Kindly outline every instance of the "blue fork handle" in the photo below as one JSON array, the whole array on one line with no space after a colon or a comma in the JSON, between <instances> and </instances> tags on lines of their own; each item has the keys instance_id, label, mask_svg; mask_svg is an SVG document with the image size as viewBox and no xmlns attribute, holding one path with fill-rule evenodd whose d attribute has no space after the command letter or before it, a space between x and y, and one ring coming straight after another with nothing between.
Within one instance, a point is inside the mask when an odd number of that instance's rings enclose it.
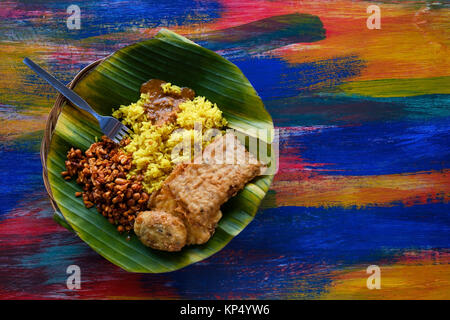
<instances>
[{"instance_id":1,"label":"blue fork handle","mask_svg":"<svg viewBox=\"0 0 450 320\"><path fill-rule=\"evenodd\" d=\"M80 108L90 113L99 121L99 116L86 101L73 91L67 87L62 83L27 57L23 61L24 65L25 64L31 69L38 75L45 80L59 92L75 105Z\"/></svg>"}]
</instances>

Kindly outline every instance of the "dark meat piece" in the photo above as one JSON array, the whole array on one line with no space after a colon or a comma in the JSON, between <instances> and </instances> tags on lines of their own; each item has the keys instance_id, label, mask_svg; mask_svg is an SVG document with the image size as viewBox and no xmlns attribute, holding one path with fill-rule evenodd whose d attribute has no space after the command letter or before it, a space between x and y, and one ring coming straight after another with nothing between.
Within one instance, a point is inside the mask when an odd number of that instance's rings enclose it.
<instances>
[{"instance_id":1,"label":"dark meat piece","mask_svg":"<svg viewBox=\"0 0 450 320\"><path fill-rule=\"evenodd\" d=\"M192 89L185 87L182 88L180 93L171 92L165 93L161 86L167 83L166 82L158 79L152 79L141 85L141 93L146 93L150 95L149 103L145 105L147 116L154 124L161 125L167 122L172 122L176 119L176 114L179 110L178 105L187 100L191 100L195 97L195 93Z\"/></svg>"}]
</instances>

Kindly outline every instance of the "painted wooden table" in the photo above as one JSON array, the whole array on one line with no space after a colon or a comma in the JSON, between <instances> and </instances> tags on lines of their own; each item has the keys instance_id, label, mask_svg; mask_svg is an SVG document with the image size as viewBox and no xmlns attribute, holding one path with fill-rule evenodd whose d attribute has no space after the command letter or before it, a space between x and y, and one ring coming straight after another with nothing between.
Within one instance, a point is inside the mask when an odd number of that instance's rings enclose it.
<instances>
[{"instance_id":1,"label":"painted wooden table","mask_svg":"<svg viewBox=\"0 0 450 320\"><path fill-rule=\"evenodd\" d=\"M208 298L343 299L450 298L449 126L450 62L450 8L448 4L429 1L376 2L340 1L292 1L200 0L130 1L77 1L80 11L80 29L67 29L69 1L1 1L0 9L0 299L59 298ZM254 221L221 252L204 261L168 274L134 274L123 271L102 258L73 234L56 224L42 181L39 147L47 114L56 96L55 92L21 63L23 57L30 57L64 80L69 81L82 67L128 44L151 37L163 25L219 53L239 66L257 89L280 132L280 167L271 189ZM81 268L81 290L68 290L66 268L73 263ZM380 268L381 289L368 290L366 269L372 264Z\"/></svg>"}]
</instances>

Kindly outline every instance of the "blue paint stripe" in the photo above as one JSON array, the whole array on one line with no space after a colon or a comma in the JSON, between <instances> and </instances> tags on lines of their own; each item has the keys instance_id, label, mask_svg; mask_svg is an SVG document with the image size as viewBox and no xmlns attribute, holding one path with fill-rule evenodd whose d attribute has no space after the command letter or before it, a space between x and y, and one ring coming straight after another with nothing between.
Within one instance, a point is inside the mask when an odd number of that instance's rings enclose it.
<instances>
[{"instance_id":1,"label":"blue paint stripe","mask_svg":"<svg viewBox=\"0 0 450 320\"><path fill-rule=\"evenodd\" d=\"M37 35L54 38L75 39L82 39L95 36L129 31L134 27L152 28L204 22L209 22L219 17L223 9L221 4L217 1L199 0L195 1L189 0L156 1L150 0L106 1L82 1L48 1L20 2L15 5L16 9L28 12L51 12L56 14L48 15L42 24L36 23L36 16L23 17L19 20L15 17L7 19L8 25L4 25L3 31L0 35L0 39L15 39L19 35L17 28L29 28L34 30L23 33L24 38ZM67 8L74 3L80 7L80 19L81 25L79 30L69 30L65 24L70 14L66 13Z\"/></svg>"},{"instance_id":2,"label":"blue paint stripe","mask_svg":"<svg viewBox=\"0 0 450 320\"><path fill-rule=\"evenodd\" d=\"M340 84L345 80L359 75L362 68L364 68L364 62L353 56L341 57L313 62L297 64L289 64L282 60L271 57L262 57L254 58L248 57L235 59L228 58L240 68L252 84L263 100L275 99L285 97L297 96L300 93L311 92L318 88L330 88ZM273 112L278 112L275 107Z\"/></svg>"},{"instance_id":3,"label":"blue paint stripe","mask_svg":"<svg viewBox=\"0 0 450 320\"><path fill-rule=\"evenodd\" d=\"M39 152L36 148L40 141L40 137L34 137L30 140L19 140L0 144L0 181L3 181L0 185L0 220L5 213L13 209L22 198L26 197L31 201L34 192L44 190L42 178L42 169Z\"/></svg>"},{"instance_id":4,"label":"blue paint stripe","mask_svg":"<svg viewBox=\"0 0 450 320\"><path fill-rule=\"evenodd\" d=\"M439 248L450 249L450 213L448 205L438 204L412 207L370 208L363 209L284 207L265 210L259 213L247 228L230 242L224 250L205 261L193 265L174 273L167 274L168 282L175 287L181 296L202 299L220 297L232 292L234 297L283 298L283 292L289 292L291 298L296 292L301 293L306 297L313 298L321 294L331 281L330 272L351 266L376 264L382 261L392 261L403 252L424 249ZM150 286L156 276L146 275L142 277L143 286ZM208 277L204 277L206 270L215 270L208 273Z\"/></svg>"},{"instance_id":5,"label":"blue paint stripe","mask_svg":"<svg viewBox=\"0 0 450 320\"><path fill-rule=\"evenodd\" d=\"M300 135L292 135L287 137L284 145L298 149L302 159L308 163L321 163L325 165L319 168L327 174L348 175L373 175L390 174L431 170L441 170L449 167L450 153L448 142L450 138L450 117L423 121L376 122L366 123L358 126L330 127Z\"/></svg>"}]
</instances>

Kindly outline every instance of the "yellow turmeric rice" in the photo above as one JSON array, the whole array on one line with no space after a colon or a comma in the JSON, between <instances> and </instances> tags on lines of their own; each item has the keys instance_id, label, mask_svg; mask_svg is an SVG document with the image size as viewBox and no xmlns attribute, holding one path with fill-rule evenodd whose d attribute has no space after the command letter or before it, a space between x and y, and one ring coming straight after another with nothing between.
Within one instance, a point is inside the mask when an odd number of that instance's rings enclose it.
<instances>
[{"instance_id":1,"label":"yellow turmeric rice","mask_svg":"<svg viewBox=\"0 0 450 320\"><path fill-rule=\"evenodd\" d=\"M159 189L178 161L185 161L193 155L184 154L172 160L172 151L183 142L190 142L211 129L221 130L226 126L227 122L219 108L204 97L199 96L181 103L178 107L180 109L174 122L167 122L161 125L154 124L147 118L145 106L149 99L149 94L142 93L138 101L127 106L123 105L117 110L113 112L113 116L119 119L133 131L130 143L124 147L125 151L132 154L132 161L133 167L128 176L142 175L144 188L150 193ZM178 92L181 88L167 83L161 86L164 92ZM197 125L201 123L201 134L198 129ZM209 141L202 141L203 148Z\"/></svg>"}]
</instances>

